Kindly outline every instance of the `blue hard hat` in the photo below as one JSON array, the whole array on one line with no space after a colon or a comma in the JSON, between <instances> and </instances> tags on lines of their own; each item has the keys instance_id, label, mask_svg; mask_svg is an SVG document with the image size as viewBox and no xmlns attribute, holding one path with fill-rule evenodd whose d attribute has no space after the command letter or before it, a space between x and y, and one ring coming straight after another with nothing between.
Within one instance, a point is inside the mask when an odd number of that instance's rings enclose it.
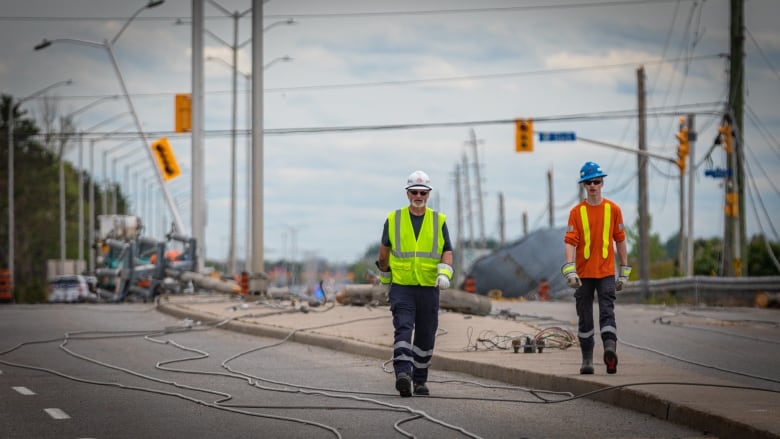
<instances>
[{"instance_id":1,"label":"blue hard hat","mask_svg":"<svg viewBox=\"0 0 780 439\"><path fill-rule=\"evenodd\" d=\"M593 162L586 162L582 167L580 171L580 178L579 183L596 178L601 177L605 177L608 175L603 172L601 168L597 163Z\"/></svg>"}]
</instances>

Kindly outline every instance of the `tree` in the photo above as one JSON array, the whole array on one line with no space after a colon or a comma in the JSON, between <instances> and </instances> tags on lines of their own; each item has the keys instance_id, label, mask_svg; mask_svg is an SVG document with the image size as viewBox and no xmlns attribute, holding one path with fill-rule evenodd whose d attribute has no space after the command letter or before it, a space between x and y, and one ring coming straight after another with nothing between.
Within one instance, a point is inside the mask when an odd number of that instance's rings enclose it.
<instances>
[{"instance_id":1,"label":"tree","mask_svg":"<svg viewBox=\"0 0 780 439\"><path fill-rule=\"evenodd\" d=\"M47 260L59 258L59 228L53 225L59 224L59 176L58 151L45 145L47 137L51 141L61 136L51 132L44 137L34 120L27 117L26 111L14 108L14 215L15 221L14 272L13 277L16 302L37 302L46 300ZM78 253L77 237L78 233L78 172L68 163L65 168L66 186L66 233L68 238L66 257L75 259ZM11 96L1 95L0 100L0 114L2 118L0 146L2 161L0 165L0 193L8 194L8 125ZM0 221L0 267L8 267L8 215L2 214ZM4 195L0 199L0 212L8 213L8 199ZM102 190L89 176L85 181L95 185L95 192L99 198ZM125 211L126 201L121 193L118 205L121 213ZM88 200L85 200L85 212L89 212ZM47 116L45 120L55 120L54 116Z\"/></svg>"},{"instance_id":2,"label":"tree","mask_svg":"<svg viewBox=\"0 0 780 439\"><path fill-rule=\"evenodd\" d=\"M780 253L780 243L769 242L763 234L752 236L748 248L748 276L776 276L780 273L780 269L777 258Z\"/></svg>"}]
</instances>

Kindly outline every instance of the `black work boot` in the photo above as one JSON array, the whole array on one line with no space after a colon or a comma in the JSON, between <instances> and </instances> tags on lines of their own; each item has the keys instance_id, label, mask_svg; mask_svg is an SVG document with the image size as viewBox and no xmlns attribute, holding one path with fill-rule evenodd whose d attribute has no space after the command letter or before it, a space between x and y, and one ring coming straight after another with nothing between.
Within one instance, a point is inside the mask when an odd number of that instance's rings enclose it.
<instances>
[{"instance_id":1,"label":"black work boot","mask_svg":"<svg viewBox=\"0 0 780 439\"><path fill-rule=\"evenodd\" d=\"M429 396L430 392L425 383L416 383L414 386L414 395L423 396Z\"/></svg>"},{"instance_id":2,"label":"black work boot","mask_svg":"<svg viewBox=\"0 0 780 439\"><path fill-rule=\"evenodd\" d=\"M593 359L593 352L592 348L588 350L582 349L582 364L580 370L580 374L594 374Z\"/></svg>"},{"instance_id":3,"label":"black work boot","mask_svg":"<svg viewBox=\"0 0 780 439\"><path fill-rule=\"evenodd\" d=\"M401 397L412 397L412 379L408 374L404 373L399 373L396 378L395 387L399 392Z\"/></svg>"},{"instance_id":4,"label":"black work boot","mask_svg":"<svg viewBox=\"0 0 780 439\"><path fill-rule=\"evenodd\" d=\"M604 340L604 362L606 365L608 375L609 374L615 374L617 371L618 357L616 353L616 340Z\"/></svg>"}]
</instances>

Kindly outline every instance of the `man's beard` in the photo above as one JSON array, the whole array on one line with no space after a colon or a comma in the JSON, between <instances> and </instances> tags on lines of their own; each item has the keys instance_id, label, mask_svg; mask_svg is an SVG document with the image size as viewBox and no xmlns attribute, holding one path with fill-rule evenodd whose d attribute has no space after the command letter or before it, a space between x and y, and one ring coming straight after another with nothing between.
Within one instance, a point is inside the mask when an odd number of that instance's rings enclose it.
<instances>
[{"instance_id":1,"label":"man's beard","mask_svg":"<svg viewBox=\"0 0 780 439\"><path fill-rule=\"evenodd\" d=\"M426 204L425 200L413 200L412 203L413 206L417 208L422 208L426 206Z\"/></svg>"}]
</instances>

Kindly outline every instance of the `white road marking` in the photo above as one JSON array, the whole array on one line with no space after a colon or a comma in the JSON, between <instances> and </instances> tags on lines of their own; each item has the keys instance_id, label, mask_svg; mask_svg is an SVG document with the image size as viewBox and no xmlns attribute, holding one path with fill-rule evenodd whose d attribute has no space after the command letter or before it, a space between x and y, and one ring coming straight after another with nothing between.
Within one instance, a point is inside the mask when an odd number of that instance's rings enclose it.
<instances>
[{"instance_id":1,"label":"white road marking","mask_svg":"<svg viewBox=\"0 0 780 439\"><path fill-rule=\"evenodd\" d=\"M56 408L47 408L43 410L50 416L54 419L60 420L63 419L70 419L70 416L60 409Z\"/></svg>"},{"instance_id":2,"label":"white road marking","mask_svg":"<svg viewBox=\"0 0 780 439\"><path fill-rule=\"evenodd\" d=\"M12 389L16 391L20 394L25 395L35 395L35 392L25 387L17 386L19 387L12 387Z\"/></svg>"}]
</instances>

